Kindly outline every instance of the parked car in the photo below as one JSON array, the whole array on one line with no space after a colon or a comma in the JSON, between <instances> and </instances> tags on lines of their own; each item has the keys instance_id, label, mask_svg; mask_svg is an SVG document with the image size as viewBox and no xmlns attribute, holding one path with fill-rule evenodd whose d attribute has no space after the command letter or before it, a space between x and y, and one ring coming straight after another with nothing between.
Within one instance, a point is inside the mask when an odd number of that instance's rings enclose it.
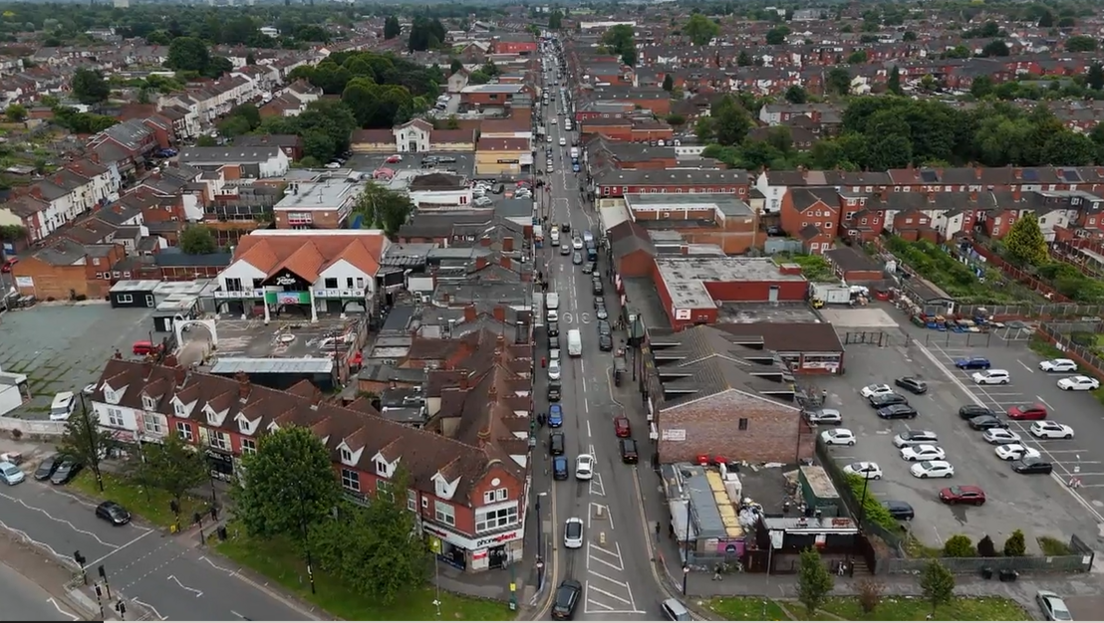
<instances>
[{"instance_id":1,"label":"parked car","mask_svg":"<svg viewBox=\"0 0 1104 623\"><path fill-rule=\"evenodd\" d=\"M961 406L958 412L960 418L968 420L980 416L993 416L995 415L993 411L987 407L974 404Z\"/></svg>"},{"instance_id":2,"label":"parked car","mask_svg":"<svg viewBox=\"0 0 1104 623\"><path fill-rule=\"evenodd\" d=\"M125 525L131 521L131 514L121 505L113 501L104 501L96 507L95 514L98 518L103 519L116 526Z\"/></svg>"},{"instance_id":3,"label":"parked car","mask_svg":"<svg viewBox=\"0 0 1104 623\"><path fill-rule=\"evenodd\" d=\"M821 432L821 440L827 445L841 445L854 446L856 442L855 435L849 429L841 428L837 428Z\"/></svg>"},{"instance_id":4,"label":"parked car","mask_svg":"<svg viewBox=\"0 0 1104 623\"><path fill-rule=\"evenodd\" d=\"M976 384L983 385L994 385L992 384L1004 385L1010 383L1010 373L1006 370L991 369L973 373L971 377Z\"/></svg>"},{"instance_id":5,"label":"parked car","mask_svg":"<svg viewBox=\"0 0 1104 623\"><path fill-rule=\"evenodd\" d=\"M553 455L552 460L553 476L554 480L567 480L569 476L568 469L568 462L566 457L561 455Z\"/></svg>"},{"instance_id":6,"label":"parked car","mask_svg":"<svg viewBox=\"0 0 1104 623\"><path fill-rule=\"evenodd\" d=\"M927 383L923 380L915 377L907 376L895 380L895 385L917 395L926 393L928 388Z\"/></svg>"},{"instance_id":7,"label":"parked car","mask_svg":"<svg viewBox=\"0 0 1104 623\"><path fill-rule=\"evenodd\" d=\"M57 485L62 485L66 484L70 481L78 474L82 467L81 463L72 458L65 458L61 464L56 469L50 479L52 484Z\"/></svg>"},{"instance_id":8,"label":"parked car","mask_svg":"<svg viewBox=\"0 0 1104 623\"><path fill-rule=\"evenodd\" d=\"M959 504L971 504L977 506L984 504L986 500L986 496L984 492L980 487L972 485L959 485L942 489L939 493L939 497L942 502L952 505Z\"/></svg>"},{"instance_id":9,"label":"parked car","mask_svg":"<svg viewBox=\"0 0 1104 623\"><path fill-rule=\"evenodd\" d=\"M880 480L884 474L876 462L856 462L844 466L843 470L844 474L855 475L868 480Z\"/></svg>"},{"instance_id":10,"label":"parked car","mask_svg":"<svg viewBox=\"0 0 1104 623\"><path fill-rule=\"evenodd\" d=\"M1041 474L1046 475L1052 473L1053 469L1053 465L1049 462L1041 458L1025 458L1011 462L1013 471L1023 474Z\"/></svg>"},{"instance_id":11,"label":"parked car","mask_svg":"<svg viewBox=\"0 0 1104 623\"><path fill-rule=\"evenodd\" d=\"M935 444L938 440L937 434L931 431L917 430L909 430L896 435L893 440L894 447L901 448L916 445Z\"/></svg>"},{"instance_id":12,"label":"parked car","mask_svg":"<svg viewBox=\"0 0 1104 623\"><path fill-rule=\"evenodd\" d=\"M1060 372L1065 373L1078 371L1076 362L1071 359L1063 358L1041 361L1038 368L1045 372Z\"/></svg>"},{"instance_id":13,"label":"parked car","mask_svg":"<svg viewBox=\"0 0 1104 623\"><path fill-rule=\"evenodd\" d=\"M563 411L561 405L557 404L554 404L549 407L548 423L549 427L554 428L562 427L564 422L563 417Z\"/></svg>"},{"instance_id":14,"label":"parked car","mask_svg":"<svg viewBox=\"0 0 1104 623\"><path fill-rule=\"evenodd\" d=\"M956 368L966 370L988 370L991 366L990 361L984 357L969 357L965 358L955 359L954 364Z\"/></svg>"},{"instance_id":15,"label":"parked car","mask_svg":"<svg viewBox=\"0 0 1104 623\"><path fill-rule=\"evenodd\" d=\"M913 507L907 502L896 500L883 500L882 505L894 519L901 521L912 521L915 517L915 513Z\"/></svg>"},{"instance_id":16,"label":"parked car","mask_svg":"<svg viewBox=\"0 0 1104 623\"><path fill-rule=\"evenodd\" d=\"M1031 425L1030 430L1031 434L1040 439L1072 439L1074 436L1074 430L1069 426L1053 421L1036 421Z\"/></svg>"},{"instance_id":17,"label":"parked car","mask_svg":"<svg viewBox=\"0 0 1104 623\"><path fill-rule=\"evenodd\" d=\"M893 405L908 405L908 400L904 396L896 393L882 393L871 396L868 400L871 406L877 409Z\"/></svg>"},{"instance_id":18,"label":"parked car","mask_svg":"<svg viewBox=\"0 0 1104 623\"><path fill-rule=\"evenodd\" d=\"M1019 460L1025 458L1038 458L1042 456L1039 451L1019 443L1013 443L999 446L995 448L995 453L1001 460L1008 461Z\"/></svg>"},{"instance_id":19,"label":"parked car","mask_svg":"<svg viewBox=\"0 0 1104 623\"><path fill-rule=\"evenodd\" d=\"M947 457L944 450L937 446L926 444L922 445L910 446L903 447L900 451L901 458L910 462L939 460L943 460Z\"/></svg>"},{"instance_id":20,"label":"parked car","mask_svg":"<svg viewBox=\"0 0 1104 623\"><path fill-rule=\"evenodd\" d=\"M50 479L59 466L65 461L65 456L58 454L54 454L42 460L33 475L35 480L42 481Z\"/></svg>"},{"instance_id":21,"label":"parked car","mask_svg":"<svg viewBox=\"0 0 1104 623\"><path fill-rule=\"evenodd\" d=\"M917 463L911 466L910 473L914 476L921 479L934 478L950 478L954 476L954 468L948 461L942 460L934 460Z\"/></svg>"},{"instance_id":22,"label":"parked car","mask_svg":"<svg viewBox=\"0 0 1104 623\"><path fill-rule=\"evenodd\" d=\"M1010 407L1007 412L1007 416L1013 420L1045 420L1048 414L1047 409L1044 405L1037 404L1031 405L1021 405Z\"/></svg>"},{"instance_id":23,"label":"parked car","mask_svg":"<svg viewBox=\"0 0 1104 623\"><path fill-rule=\"evenodd\" d=\"M1061 389L1067 391L1090 391L1099 389L1101 383L1096 379L1082 375L1078 375L1061 379L1057 382L1057 386Z\"/></svg>"},{"instance_id":24,"label":"parked car","mask_svg":"<svg viewBox=\"0 0 1104 623\"><path fill-rule=\"evenodd\" d=\"M860 391L861 396L868 399L877 394L883 394L894 393L893 389L888 384L872 384L862 388Z\"/></svg>"},{"instance_id":25,"label":"parked car","mask_svg":"<svg viewBox=\"0 0 1104 623\"><path fill-rule=\"evenodd\" d=\"M813 425L838 425L842 424L842 415L839 410L833 409L816 409L814 410L808 410L804 411L804 415L807 421Z\"/></svg>"},{"instance_id":26,"label":"parked car","mask_svg":"<svg viewBox=\"0 0 1104 623\"><path fill-rule=\"evenodd\" d=\"M983 415L969 419L969 425L975 430L979 430L983 431L995 428L1008 428L1008 423L992 415Z\"/></svg>"},{"instance_id":27,"label":"parked car","mask_svg":"<svg viewBox=\"0 0 1104 623\"><path fill-rule=\"evenodd\" d=\"M1036 595L1036 601L1039 605L1045 619L1049 621L1073 621L1072 615L1068 608L1060 596L1053 592L1044 590L1039 590Z\"/></svg>"},{"instance_id":28,"label":"parked car","mask_svg":"<svg viewBox=\"0 0 1104 623\"><path fill-rule=\"evenodd\" d=\"M993 428L986 431L983 436L983 440L992 445L1001 445L1005 444L1018 443L1021 439L1019 434L1008 429L1000 428Z\"/></svg>"},{"instance_id":29,"label":"parked car","mask_svg":"<svg viewBox=\"0 0 1104 623\"><path fill-rule=\"evenodd\" d=\"M619 448L622 461L626 463L634 464L638 462L638 455L636 443L632 438L623 438L619 440Z\"/></svg>"},{"instance_id":30,"label":"parked car","mask_svg":"<svg viewBox=\"0 0 1104 623\"><path fill-rule=\"evenodd\" d=\"M623 416L614 417L615 435L619 438L626 438L631 437L631 425L629 419Z\"/></svg>"},{"instance_id":31,"label":"parked car","mask_svg":"<svg viewBox=\"0 0 1104 623\"><path fill-rule=\"evenodd\" d=\"M9 487L21 483L25 480L25 474L18 466L10 462L4 461L0 463L0 480L3 480Z\"/></svg>"},{"instance_id":32,"label":"parked car","mask_svg":"<svg viewBox=\"0 0 1104 623\"><path fill-rule=\"evenodd\" d=\"M915 408L906 404L891 404L891 405L878 409L877 412L878 417L882 419L914 419L918 414Z\"/></svg>"}]
</instances>

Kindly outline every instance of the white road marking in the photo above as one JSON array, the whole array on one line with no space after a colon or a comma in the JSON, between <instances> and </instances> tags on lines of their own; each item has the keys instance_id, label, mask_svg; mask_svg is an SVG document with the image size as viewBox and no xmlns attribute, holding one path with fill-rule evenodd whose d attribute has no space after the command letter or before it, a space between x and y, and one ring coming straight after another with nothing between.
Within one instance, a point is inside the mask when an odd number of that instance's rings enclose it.
<instances>
[{"instance_id":1,"label":"white road marking","mask_svg":"<svg viewBox=\"0 0 1104 623\"><path fill-rule=\"evenodd\" d=\"M584 411L585 413L589 413L589 405L588 400L584 395ZM585 391L585 380L584 382L584 393Z\"/></svg>"},{"instance_id":2,"label":"white road marking","mask_svg":"<svg viewBox=\"0 0 1104 623\"><path fill-rule=\"evenodd\" d=\"M1034 373L1035 371L1034 369L1030 367L1020 360L1016 359L1017 362L1022 366L1030 373Z\"/></svg>"},{"instance_id":3,"label":"white road marking","mask_svg":"<svg viewBox=\"0 0 1104 623\"><path fill-rule=\"evenodd\" d=\"M602 609L607 612L613 612L614 608L597 601L588 597L587 600L588 605L593 605L598 607ZM590 587L588 582L588 592Z\"/></svg>"},{"instance_id":4,"label":"white road marking","mask_svg":"<svg viewBox=\"0 0 1104 623\"><path fill-rule=\"evenodd\" d=\"M1048 409L1053 410L1054 408L1040 396L1036 396L1040 403L1047 407Z\"/></svg>"},{"instance_id":5,"label":"white road marking","mask_svg":"<svg viewBox=\"0 0 1104 623\"><path fill-rule=\"evenodd\" d=\"M596 557L590 557L587 561L592 560L599 563L603 564L614 570L619 572L624 570L617 566L603 559ZM595 573L592 570L591 573ZM588 569L589 571L589 564Z\"/></svg>"},{"instance_id":6,"label":"white road marking","mask_svg":"<svg viewBox=\"0 0 1104 623\"><path fill-rule=\"evenodd\" d=\"M50 552L54 557L70 566L75 566L75 562L68 556L61 555L48 544L43 542L38 541L32 538L25 532L7 525L2 521L0 521L0 527L1 527L17 536L25 542L39 546Z\"/></svg>"},{"instance_id":7,"label":"white road marking","mask_svg":"<svg viewBox=\"0 0 1104 623\"><path fill-rule=\"evenodd\" d=\"M136 598L131 598L131 601L147 608L153 612L155 616L157 616L159 620L167 620L167 617L161 615L154 606L151 605Z\"/></svg>"},{"instance_id":8,"label":"white road marking","mask_svg":"<svg viewBox=\"0 0 1104 623\"><path fill-rule=\"evenodd\" d=\"M42 514L51 520L68 526L74 531L91 537L104 546L118 549L120 547L113 544L102 540L99 536L92 532L78 528L71 522L67 520L54 517L46 510L28 505L21 499L10 496L6 494L0 493L0 497L4 498L21 505L30 510L38 512Z\"/></svg>"},{"instance_id":9,"label":"white road marking","mask_svg":"<svg viewBox=\"0 0 1104 623\"><path fill-rule=\"evenodd\" d=\"M91 562L87 563L86 567L91 567L99 563L118 552L123 550L140 540L154 532L152 529L147 529L142 534L111 552Z\"/></svg>"},{"instance_id":10,"label":"white road marking","mask_svg":"<svg viewBox=\"0 0 1104 623\"><path fill-rule=\"evenodd\" d=\"M167 579L173 581L181 588L188 591L194 593L197 598L202 596L203 592L197 589L192 588L183 584L177 579L175 575L169 575Z\"/></svg>"},{"instance_id":11,"label":"white road marking","mask_svg":"<svg viewBox=\"0 0 1104 623\"><path fill-rule=\"evenodd\" d=\"M623 563L619 549L619 547L615 542L615 547L618 547L616 552L588 542L588 549L592 548L610 556L617 558L619 564L623 571Z\"/></svg>"},{"instance_id":12,"label":"white road marking","mask_svg":"<svg viewBox=\"0 0 1104 623\"><path fill-rule=\"evenodd\" d=\"M248 618L243 615L231 609L231 613L241 619L245 620Z\"/></svg>"},{"instance_id":13,"label":"white road marking","mask_svg":"<svg viewBox=\"0 0 1104 623\"><path fill-rule=\"evenodd\" d=\"M631 601L623 597L614 594L604 590L590 585L588 580L588 584L587 588L589 592L592 590L601 594L605 596L622 602L628 605L632 606ZM603 577L593 572L591 572L594 576Z\"/></svg>"},{"instance_id":14,"label":"white road marking","mask_svg":"<svg viewBox=\"0 0 1104 623\"><path fill-rule=\"evenodd\" d=\"M75 621L81 618L69 612L60 607L53 597L47 599L48 602L53 605L58 612L65 615L69 617Z\"/></svg>"},{"instance_id":15,"label":"white road marking","mask_svg":"<svg viewBox=\"0 0 1104 623\"><path fill-rule=\"evenodd\" d=\"M586 422L587 432L587 434L588 438L592 436L591 429L590 421L588 419Z\"/></svg>"},{"instance_id":16,"label":"white road marking","mask_svg":"<svg viewBox=\"0 0 1104 623\"><path fill-rule=\"evenodd\" d=\"M54 488L45 489L54 494L69 498L80 504L90 508L96 508L97 505L79 497L61 490Z\"/></svg>"}]
</instances>

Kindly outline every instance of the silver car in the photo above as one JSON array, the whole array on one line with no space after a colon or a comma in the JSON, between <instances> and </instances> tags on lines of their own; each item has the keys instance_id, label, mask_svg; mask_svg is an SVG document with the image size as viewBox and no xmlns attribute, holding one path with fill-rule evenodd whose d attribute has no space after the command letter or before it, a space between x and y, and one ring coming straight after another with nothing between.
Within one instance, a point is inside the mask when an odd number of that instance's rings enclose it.
<instances>
[{"instance_id":1,"label":"silver car","mask_svg":"<svg viewBox=\"0 0 1104 623\"><path fill-rule=\"evenodd\" d=\"M804 415L808 422L813 425L838 425L842 424L842 415L840 411L835 409L816 409L814 410L808 410L804 411Z\"/></svg>"}]
</instances>

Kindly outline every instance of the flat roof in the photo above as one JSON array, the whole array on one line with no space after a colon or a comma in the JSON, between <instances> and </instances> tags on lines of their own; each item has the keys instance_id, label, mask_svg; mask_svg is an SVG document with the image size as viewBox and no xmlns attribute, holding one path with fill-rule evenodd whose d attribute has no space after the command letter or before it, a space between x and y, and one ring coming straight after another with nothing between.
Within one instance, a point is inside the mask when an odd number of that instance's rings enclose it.
<instances>
[{"instance_id":1,"label":"flat roof","mask_svg":"<svg viewBox=\"0 0 1104 623\"><path fill-rule=\"evenodd\" d=\"M303 358L291 359L269 358L235 357L225 357L217 360L210 370L211 374L221 375L234 374L240 370L250 374L280 373L301 374L321 374L330 373L333 368L333 360L329 358Z\"/></svg>"},{"instance_id":2,"label":"flat roof","mask_svg":"<svg viewBox=\"0 0 1104 623\"><path fill-rule=\"evenodd\" d=\"M301 316L286 314L279 319L272 319L267 326L259 319L241 320L237 317L223 316L217 320L218 345L213 366L226 359L263 359L267 360L324 359L332 358L335 348L334 341L341 341L355 333L357 321L353 318L341 319L338 314L320 314L315 323ZM341 350L345 349L344 344L338 344Z\"/></svg>"},{"instance_id":3,"label":"flat roof","mask_svg":"<svg viewBox=\"0 0 1104 623\"><path fill-rule=\"evenodd\" d=\"M692 210L711 210L722 215L726 218L752 217L754 213L751 207L732 193L698 193L682 194L660 193L629 193L624 196L625 201L630 210L669 212L674 212ZM678 218L676 214L672 218Z\"/></svg>"},{"instance_id":4,"label":"flat roof","mask_svg":"<svg viewBox=\"0 0 1104 623\"><path fill-rule=\"evenodd\" d=\"M657 257L655 262L671 298L672 306L677 309L702 309L716 306L715 300L706 287L705 283L750 282L805 282L805 276L784 274L771 258L725 257L679 257L675 258Z\"/></svg>"},{"instance_id":5,"label":"flat roof","mask_svg":"<svg viewBox=\"0 0 1104 623\"><path fill-rule=\"evenodd\" d=\"M157 280L121 280L112 286L109 291L112 293L123 292L153 292L161 282Z\"/></svg>"},{"instance_id":6,"label":"flat roof","mask_svg":"<svg viewBox=\"0 0 1104 623\"><path fill-rule=\"evenodd\" d=\"M352 182L331 179L323 182L298 182L296 191L292 185L286 190L285 195L272 209L276 210L333 209L341 206L352 197L358 195L363 182Z\"/></svg>"}]
</instances>

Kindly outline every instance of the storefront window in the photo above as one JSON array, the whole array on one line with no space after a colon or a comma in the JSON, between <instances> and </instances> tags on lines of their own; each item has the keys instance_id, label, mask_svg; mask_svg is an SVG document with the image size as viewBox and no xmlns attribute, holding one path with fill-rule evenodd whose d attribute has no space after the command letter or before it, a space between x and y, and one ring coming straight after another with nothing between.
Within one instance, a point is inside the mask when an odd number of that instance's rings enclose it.
<instances>
[{"instance_id":1,"label":"storefront window","mask_svg":"<svg viewBox=\"0 0 1104 623\"><path fill-rule=\"evenodd\" d=\"M519 520L517 503L510 506L489 511L477 511L476 518L476 532L481 533L495 530L502 529L516 525Z\"/></svg>"}]
</instances>

